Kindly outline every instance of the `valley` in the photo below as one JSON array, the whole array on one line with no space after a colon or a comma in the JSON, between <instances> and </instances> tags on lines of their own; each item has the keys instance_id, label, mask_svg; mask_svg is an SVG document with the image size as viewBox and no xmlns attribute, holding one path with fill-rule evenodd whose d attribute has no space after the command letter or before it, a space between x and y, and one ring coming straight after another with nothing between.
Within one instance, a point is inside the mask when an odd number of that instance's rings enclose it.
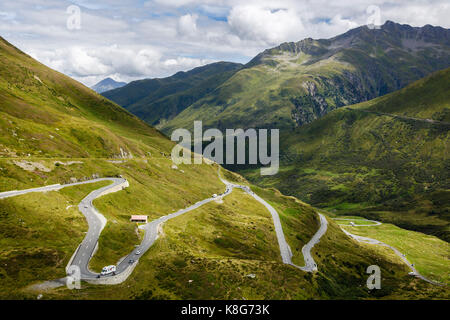
<instances>
[{"instance_id":1,"label":"valley","mask_svg":"<svg viewBox=\"0 0 450 320\"><path fill-rule=\"evenodd\" d=\"M254 183L279 188L282 192L295 196L304 201L338 214L363 216L367 218L395 224L400 227L431 234L448 241L449 237L448 164L449 115L450 69L445 69L414 83L399 91L359 104L338 109L308 125L303 126L281 137L280 173L273 177L260 177L257 170L247 169L239 171Z\"/></svg>"},{"instance_id":2,"label":"valley","mask_svg":"<svg viewBox=\"0 0 450 320\"><path fill-rule=\"evenodd\" d=\"M341 214L354 214L395 224L403 228L431 234L449 241L448 160L449 98L448 74L450 45L448 29L428 25L419 28L387 21L380 29L371 30L364 25L330 39L307 39L297 42L288 42L262 52L248 63L226 74L228 78L203 97L191 101L178 112L150 121L169 136L175 128L192 129L194 121L202 120L205 128L276 128L280 129L280 173L273 177L260 177L257 166L225 166L242 174L253 183L266 187L273 187L313 205ZM141 83L136 83L104 94L144 119L155 109L153 105L141 102L138 108L130 108L120 101L137 97L131 88ZM179 75L163 79L169 84ZM206 68L214 73L214 65Z\"/></svg>"}]
</instances>

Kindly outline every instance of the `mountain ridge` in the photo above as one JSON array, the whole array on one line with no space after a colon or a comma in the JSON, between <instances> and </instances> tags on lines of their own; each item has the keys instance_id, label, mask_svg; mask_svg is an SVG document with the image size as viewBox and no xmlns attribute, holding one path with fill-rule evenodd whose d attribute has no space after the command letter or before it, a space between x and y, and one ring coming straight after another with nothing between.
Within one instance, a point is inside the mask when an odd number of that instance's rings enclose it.
<instances>
[{"instance_id":1,"label":"mountain ridge","mask_svg":"<svg viewBox=\"0 0 450 320\"><path fill-rule=\"evenodd\" d=\"M134 81L121 88L102 93L102 95L116 102L152 125L157 125L177 115L189 105L205 96L230 77L233 73L241 68L242 64L227 62L217 62L204 66L198 67L188 71L181 71L169 77L164 78L146 79Z\"/></svg>"},{"instance_id":2,"label":"mountain ridge","mask_svg":"<svg viewBox=\"0 0 450 320\"><path fill-rule=\"evenodd\" d=\"M309 38L296 42L288 42L262 52L211 93L191 105L160 127L166 134L179 127L191 128L194 120L202 120L206 126L223 128L242 127L277 127L281 129L289 129L306 124L337 108L369 100L402 88L411 83L433 72L450 67L450 30L439 27L414 27L388 22L378 29L370 29L366 26L356 28L333 38L316 40Z\"/></svg>"}]
</instances>

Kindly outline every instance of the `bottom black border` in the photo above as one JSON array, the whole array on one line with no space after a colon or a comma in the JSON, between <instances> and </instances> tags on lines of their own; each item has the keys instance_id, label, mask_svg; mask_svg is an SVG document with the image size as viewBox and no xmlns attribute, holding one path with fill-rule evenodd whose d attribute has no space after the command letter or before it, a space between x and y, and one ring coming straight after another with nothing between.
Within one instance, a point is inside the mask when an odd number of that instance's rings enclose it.
<instances>
[{"instance_id":1,"label":"bottom black border","mask_svg":"<svg viewBox=\"0 0 450 320\"><path fill-rule=\"evenodd\" d=\"M400 316L403 320L417 317L426 310L431 311L430 315L447 314L450 300L419 300L403 301L399 300L369 301L318 300L298 301L269 301L265 300L251 301L213 301L209 300L205 301L114 301L51 301L39 300L9 301L0 301L0 308L4 316L7 312L16 317L22 313L32 313L36 315L43 315L47 318L73 316L81 318L117 319L119 317L126 319L133 319L137 317L145 319L168 319L172 320L193 319L305 319L321 319L328 316L346 319L361 319ZM188 310L191 314L182 314ZM213 314L209 314L211 310L215 310ZM205 314L195 314L201 312Z\"/></svg>"}]
</instances>

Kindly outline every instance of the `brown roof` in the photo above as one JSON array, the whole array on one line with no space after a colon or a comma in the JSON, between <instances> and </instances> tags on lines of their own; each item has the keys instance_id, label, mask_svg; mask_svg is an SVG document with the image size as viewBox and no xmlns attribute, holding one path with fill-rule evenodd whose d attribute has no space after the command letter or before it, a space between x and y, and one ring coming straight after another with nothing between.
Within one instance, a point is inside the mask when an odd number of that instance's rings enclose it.
<instances>
[{"instance_id":1,"label":"brown roof","mask_svg":"<svg viewBox=\"0 0 450 320\"><path fill-rule=\"evenodd\" d=\"M131 218L131 220L145 220L149 217L146 215L132 215Z\"/></svg>"}]
</instances>

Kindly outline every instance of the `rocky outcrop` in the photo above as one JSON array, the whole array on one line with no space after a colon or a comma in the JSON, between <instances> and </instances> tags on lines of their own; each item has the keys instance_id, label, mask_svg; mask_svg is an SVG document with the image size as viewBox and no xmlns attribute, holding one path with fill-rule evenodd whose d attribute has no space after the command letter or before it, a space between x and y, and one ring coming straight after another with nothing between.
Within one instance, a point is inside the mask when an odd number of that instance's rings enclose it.
<instances>
[{"instance_id":1,"label":"rocky outcrop","mask_svg":"<svg viewBox=\"0 0 450 320\"><path fill-rule=\"evenodd\" d=\"M259 55L252 61L251 65L260 64L270 65L277 62L277 57L282 53L293 55L302 53L310 56L304 64L311 65L325 61L332 60L353 67L337 72L319 72L311 74L311 81L306 81L301 84L307 94L292 96L290 99L294 107L291 113L291 117L297 127L309 123L336 108L366 101L402 88L413 81L423 77L431 72L450 66L450 31L444 28L427 25L421 28L417 28L388 21L378 29L370 29L364 26L349 31L334 38L314 40L309 38L298 42L283 43L277 47L265 51Z\"/></svg>"},{"instance_id":2,"label":"rocky outcrop","mask_svg":"<svg viewBox=\"0 0 450 320\"><path fill-rule=\"evenodd\" d=\"M52 170L39 162L34 162L22 160L14 160L13 163L18 166L24 170L33 172L34 171L49 172Z\"/></svg>"},{"instance_id":3,"label":"rocky outcrop","mask_svg":"<svg viewBox=\"0 0 450 320\"><path fill-rule=\"evenodd\" d=\"M120 150L119 154L117 154L113 155L113 158L126 159L133 159L133 154L130 152L126 150L121 147L118 149Z\"/></svg>"},{"instance_id":4,"label":"rocky outcrop","mask_svg":"<svg viewBox=\"0 0 450 320\"><path fill-rule=\"evenodd\" d=\"M350 105L370 99L371 95L364 91L362 81L359 77L349 72L344 72L342 76L336 76L332 78L319 77L313 81L307 81L301 84L307 94L300 96L292 97L291 101L294 106L291 115L297 126L300 126L311 122L323 116L329 112L335 109L346 105Z\"/></svg>"}]
</instances>

